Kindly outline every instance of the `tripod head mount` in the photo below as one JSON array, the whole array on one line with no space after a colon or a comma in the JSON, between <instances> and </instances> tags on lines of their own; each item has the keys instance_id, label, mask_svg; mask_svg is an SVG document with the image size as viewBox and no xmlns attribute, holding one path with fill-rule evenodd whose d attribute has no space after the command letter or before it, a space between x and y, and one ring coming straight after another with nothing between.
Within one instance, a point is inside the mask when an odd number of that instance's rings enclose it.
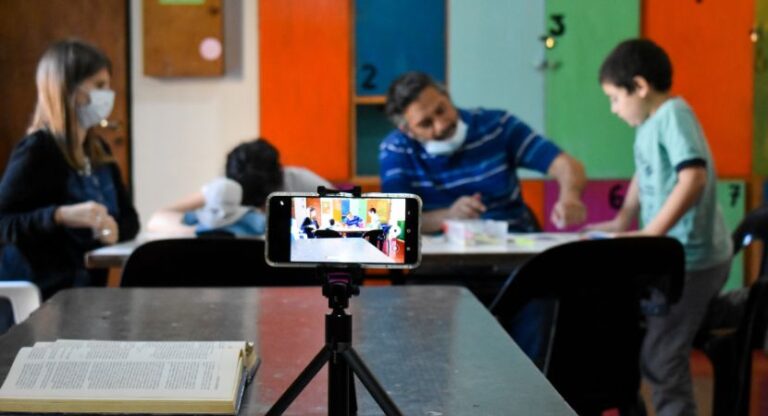
<instances>
[{"instance_id":1,"label":"tripod head mount","mask_svg":"<svg viewBox=\"0 0 768 416\"><path fill-rule=\"evenodd\" d=\"M358 284L361 274L361 269L359 267L344 269L318 269L324 283L322 290L323 296L327 297L329 302L329 307L335 311L347 309L349 303L349 299L353 296L359 295L360 289Z\"/></svg>"}]
</instances>

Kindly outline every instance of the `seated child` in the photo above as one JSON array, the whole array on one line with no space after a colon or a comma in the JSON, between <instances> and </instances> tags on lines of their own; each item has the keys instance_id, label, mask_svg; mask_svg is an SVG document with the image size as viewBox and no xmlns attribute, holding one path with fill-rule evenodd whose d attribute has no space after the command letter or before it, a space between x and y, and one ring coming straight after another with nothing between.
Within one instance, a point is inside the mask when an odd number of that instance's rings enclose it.
<instances>
[{"instance_id":1,"label":"seated child","mask_svg":"<svg viewBox=\"0 0 768 416\"><path fill-rule=\"evenodd\" d=\"M242 187L233 180L221 177L216 179L204 186L202 192L206 203L200 210L184 213L183 223L187 225L194 225L196 233L200 235L208 232L219 231L229 232L235 236L257 236L265 234L265 215L256 209L241 205L242 197Z\"/></svg>"},{"instance_id":2,"label":"seated child","mask_svg":"<svg viewBox=\"0 0 768 416\"><path fill-rule=\"evenodd\" d=\"M332 187L330 183L308 170L300 167L282 166L277 149L262 137L239 145L227 154L225 167L226 177L235 181L242 187L242 200L241 204L263 210L269 193L277 191L298 192L313 192L320 186ZM181 216L186 212L201 209L205 205L204 197L201 192L195 192L154 213L148 221L147 231L172 235L194 235L194 228L181 224Z\"/></svg>"}]
</instances>

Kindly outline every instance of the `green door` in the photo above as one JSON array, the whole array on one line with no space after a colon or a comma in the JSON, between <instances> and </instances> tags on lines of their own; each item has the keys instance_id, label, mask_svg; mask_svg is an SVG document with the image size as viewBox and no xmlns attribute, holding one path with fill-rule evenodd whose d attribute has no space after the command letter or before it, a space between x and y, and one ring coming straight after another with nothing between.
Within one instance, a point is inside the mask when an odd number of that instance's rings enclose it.
<instances>
[{"instance_id":1,"label":"green door","mask_svg":"<svg viewBox=\"0 0 768 416\"><path fill-rule=\"evenodd\" d=\"M717 197L718 203L721 209L729 232L732 233L743 219L745 215L746 205L746 189L745 182L740 180L719 180L717 186ZM727 281L723 288L723 291L735 289L743 286L744 278L744 256L742 251L732 259L731 270Z\"/></svg>"},{"instance_id":2,"label":"green door","mask_svg":"<svg viewBox=\"0 0 768 416\"><path fill-rule=\"evenodd\" d=\"M634 169L632 150L633 130L610 112L608 99L604 95L597 80L599 67L606 56L620 41L639 36L640 11L639 0L546 0L546 31L555 42L547 51L547 65L545 89L545 133L566 151L584 163L589 178L630 178Z\"/></svg>"}]
</instances>

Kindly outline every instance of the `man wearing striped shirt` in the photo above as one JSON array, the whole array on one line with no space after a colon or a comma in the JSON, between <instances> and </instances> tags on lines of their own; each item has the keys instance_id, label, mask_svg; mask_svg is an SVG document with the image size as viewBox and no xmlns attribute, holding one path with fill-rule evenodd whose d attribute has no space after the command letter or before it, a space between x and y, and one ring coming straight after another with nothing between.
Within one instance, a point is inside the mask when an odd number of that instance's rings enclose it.
<instances>
[{"instance_id":1,"label":"man wearing striped shirt","mask_svg":"<svg viewBox=\"0 0 768 416\"><path fill-rule=\"evenodd\" d=\"M581 164L535 132L519 119L503 111L477 109L469 111L455 108L446 90L424 73L410 72L400 76L389 88L385 112L397 128L384 139L380 147L381 184L383 192L406 192L418 194L423 200L423 232L439 231L444 220L480 218L506 220L513 231L535 231L535 223L522 199L516 169L521 166L552 175L560 185L559 199L552 212L551 221L561 227L584 222L586 210L580 198L585 182L584 170Z\"/></svg>"}]
</instances>

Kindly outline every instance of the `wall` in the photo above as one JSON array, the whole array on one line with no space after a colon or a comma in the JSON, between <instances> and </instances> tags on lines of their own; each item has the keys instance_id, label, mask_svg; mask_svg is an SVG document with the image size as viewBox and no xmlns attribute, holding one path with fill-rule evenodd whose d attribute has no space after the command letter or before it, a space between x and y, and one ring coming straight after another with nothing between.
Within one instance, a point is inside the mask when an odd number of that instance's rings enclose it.
<instances>
[{"instance_id":1,"label":"wall","mask_svg":"<svg viewBox=\"0 0 768 416\"><path fill-rule=\"evenodd\" d=\"M201 185L215 176L222 175L226 153L236 144L257 136L259 131L258 108L258 57L257 2L249 0L224 0L225 63L226 73L224 77L202 78L156 78L143 76L142 17L142 0L131 0L132 118L133 135L132 155L134 201L144 226L153 211L199 189Z\"/></svg>"}]
</instances>

